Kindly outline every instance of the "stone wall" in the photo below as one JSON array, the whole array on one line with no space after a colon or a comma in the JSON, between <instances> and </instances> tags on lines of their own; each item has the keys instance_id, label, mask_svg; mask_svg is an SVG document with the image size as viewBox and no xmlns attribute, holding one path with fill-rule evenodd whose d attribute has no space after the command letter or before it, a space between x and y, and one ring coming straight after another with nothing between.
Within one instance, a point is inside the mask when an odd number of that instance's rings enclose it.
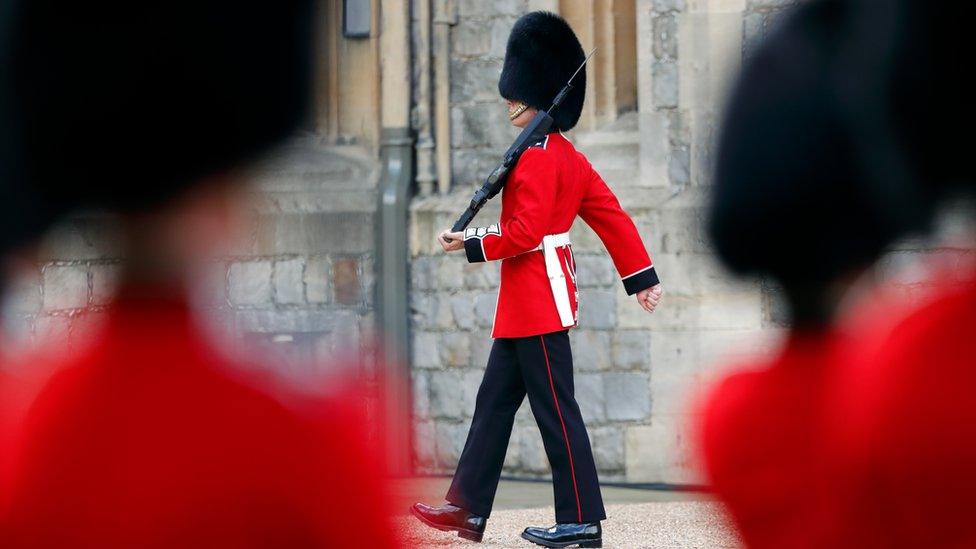
<instances>
[{"instance_id":1,"label":"stone wall","mask_svg":"<svg viewBox=\"0 0 976 549\"><path fill-rule=\"evenodd\" d=\"M210 270L201 277L200 302L234 335L242 336L297 365L343 354L355 358L370 348L366 344L373 331L373 267L375 191L378 174L376 161L366 152L352 148L322 148L312 136L291 143L255 170L255 213L248 240L227 256L215 258ZM123 259L116 225L108 215L78 215L50 234L41 248L39 264L28 267L11 289L5 308L5 327L19 340L41 342L50 336L74 342L97 322L114 289L115 279Z\"/></svg>"},{"instance_id":2,"label":"stone wall","mask_svg":"<svg viewBox=\"0 0 976 549\"><path fill-rule=\"evenodd\" d=\"M497 84L501 71L508 35L518 17L530 9L528 0L504 0L496 2L473 0L456 0L456 22L451 31L450 102L453 185L463 187L480 182L496 165L499 152L506 149L517 134L517 130L508 124L506 107L498 95Z\"/></svg>"}]
</instances>

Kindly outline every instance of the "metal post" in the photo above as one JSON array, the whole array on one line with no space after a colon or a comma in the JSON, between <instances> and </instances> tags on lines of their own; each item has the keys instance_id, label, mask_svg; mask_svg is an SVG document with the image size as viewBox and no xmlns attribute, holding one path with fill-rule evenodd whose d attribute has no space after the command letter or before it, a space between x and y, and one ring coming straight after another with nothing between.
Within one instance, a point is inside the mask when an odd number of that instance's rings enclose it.
<instances>
[{"instance_id":1,"label":"metal post","mask_svg":"<svg viewBox=\"0 0 976 549\"><path fill-rule=\"evenodd\" d=\"M410 352L408 297L409 286L408 243L408 202L413 171L412 139L409 128L384 128L381 137L381 154L383 173L379 185L377 216L379 224L376 245L378 278L376 287L377 321L382 344L380 358L386 370L383 378L386 385L384 389L387 433L385 438L389 454L388 464L392 475L403 476L411 472L410 454L411 430L402 428L409 425L411 411L409 387L409 362Z\"/></svg>"}]
</instances>

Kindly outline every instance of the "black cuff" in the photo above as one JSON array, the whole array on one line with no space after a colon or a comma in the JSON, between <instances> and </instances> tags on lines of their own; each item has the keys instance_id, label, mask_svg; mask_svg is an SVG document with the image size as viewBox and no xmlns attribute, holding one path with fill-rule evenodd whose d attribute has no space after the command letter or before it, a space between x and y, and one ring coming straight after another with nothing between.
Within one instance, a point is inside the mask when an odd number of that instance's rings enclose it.
<instances>
[{"instance_id":1,"label":"black cuff","mask_svg":"<svg viewBox=\"0 0 976 549\"><path fill-rule=\"evenodd\" d=\"M479 238L469 238L464 240L464 247L466 256L469 263L486 262L482 245L482 240Z\"/></svg>"},{"instance_id":2,"label":"black cuff","mask_svg":"<svg viewBox=\"0 0 976 549\"><path fill-rule=\"evenodd\" d=\"M621 280L628 295L633 295L641 291L652 287L660 283L659 279L653 266L649 268L638 272Z\"/></svg>"}]
</instances>

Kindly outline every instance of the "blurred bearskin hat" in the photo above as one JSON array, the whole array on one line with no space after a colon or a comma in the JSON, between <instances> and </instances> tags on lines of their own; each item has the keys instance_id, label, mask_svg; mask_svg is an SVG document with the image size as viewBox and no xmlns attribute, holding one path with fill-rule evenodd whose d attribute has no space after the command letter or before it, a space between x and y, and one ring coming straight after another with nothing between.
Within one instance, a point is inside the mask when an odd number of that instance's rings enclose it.
<instances>
[{"instance_id":1,"label":"blurred bearskin hat","mask_svg":"<svg viewBox=\"0 0 976 549\"><path fill-rule=\"evenodd\" d=\"M928 229L941 199L973 183L972 144L973 107L959 83L959 72L948 60L960 58L950 52L964 19L946 4L904 0L858 2L816 0L796 6L746 60L726 113L720 137L708 223L710 236L721 259L735 272L772 276L794 300L818 294L838 278L870 264L897 238Z\"/></svg>"},{"instance_id":2,"label":"blurred bearskin hat","mask_svg":"<svg viewBox=\"0 0 976 549\"><path fill-rule=\"evenodd\" d=\"M558 93L585 59L583 48L569 24L561 17L550 12L536 11L522 16L515 24L508 40L503 69L498 86L499 94L507 100L519 101L539 110L547 110ZM575 126L581 114L585 96L586 72L584 67L573 81L573 87L561 104L551 114L554 120L554 128L565 132Z\"/></svg>"},{"instance_id":3,"label":"blurred bearskin hat","mask_svg":"<svg viewBox=\"0 0 976 549\"><path fill-rule=\"evenodd\" d=\"M2 216L13 231L5 231L0 251L34 236L64 213L82 207L106 207L123 211L149 208L166 201L197 180L234 167L282 140L305 120L311 94L311 58L313 39L313 0L287 0L271 3L218 0L178 0L130 3L117 1L9 0L0 5L0 115L4 116L0 137L0 187L7 203Z\"/></svg>"}]
</instances>

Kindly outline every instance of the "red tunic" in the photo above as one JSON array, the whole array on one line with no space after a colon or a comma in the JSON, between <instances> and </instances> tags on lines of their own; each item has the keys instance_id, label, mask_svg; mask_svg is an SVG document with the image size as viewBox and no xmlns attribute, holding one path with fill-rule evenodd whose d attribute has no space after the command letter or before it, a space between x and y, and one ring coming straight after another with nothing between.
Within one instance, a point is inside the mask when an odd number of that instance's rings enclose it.
<instances>
[{"instance_id":1,"label":"red tunic","mask_svg":"<svg viewBox=\"0 0 976 549\"><path fill-rule=\"evenodd\" d=\"M804 333L792 335L778 358L748 368L725 379L706 399L698 437L707 479L717 498L725 504L746 545L755 548L809 547L836 547L824 542L832 531L828 493L824 492L826 475L822 460L823 401L834 376L834 366L843 353L844 338L834 333Z\"/></svg>"},{"instance_id":2,"label":"red tunic","mask_svg":"<svg viewBox=\"0 0 976 549\"><path fill-rule=\"evenodd\" d=\"M629 295L658 284L658 279L648 253L634 223L621 207L616 197L582 154L560 132L549 133L545 140L526 150L517 162L503 191L500 222L486 227L469 228L465 233L465 251L469 262L502 260L501 278L492 337L499 338L524 337L567 329L560 320L542 251L532 251L541 244L544 236L568 232L578 215L596 232L606 247ZM578 310L575 266L570 245L557 249L564 274L575 326Z\"/></svg>"},{"instance_id":3,"label":"red tunic","mask_svg":"<svg viewBox=\"0 0 976 549\"><path fill-rule=\"evenodd\" d=\"M51 369L56 367L56 357L45 349L36 352L12 354L4 354L5 349L0 348L0 519L7 507L16 455L14 449L19 446L22 425L24 417L37 394L50 377ZM0 345L3 337L0 333ZM13 366L19 366L15 371Z\"/></svg>"},{"instance_id":4,"label":"red tunic","mask_svg":"<svg viewBox=\"0 0 976 549\"><path fill-rule=\"evenodd\" d=\"M824 444L837 479L838 497L837 513L845 521L838 537L850 540L849 546L905 548L930 547L976 547L976 527L972 521L971 502L976 489L976 319L976 270L961 286L959 276L938 278L941 289L891 328L886 328L879 344L868 344L855 368L843 370L828 406L827 421L836 426Z\"/></svg>"},{"instance_id":5,"label":"red tunic","mask_svg":"<svg viewBox=\"0 0 976 549\"><path fill-rule=\"evenodd\" d=\"M104 334L90 349L68 358L40 393L25 420L14 481L3 547L389 547L394 545L378 460L367 444L360 401L349 395L320 400L299 400L261 388L201 338L183 302L134 299L113 307Z\"/></svg>"}]
</instances>

